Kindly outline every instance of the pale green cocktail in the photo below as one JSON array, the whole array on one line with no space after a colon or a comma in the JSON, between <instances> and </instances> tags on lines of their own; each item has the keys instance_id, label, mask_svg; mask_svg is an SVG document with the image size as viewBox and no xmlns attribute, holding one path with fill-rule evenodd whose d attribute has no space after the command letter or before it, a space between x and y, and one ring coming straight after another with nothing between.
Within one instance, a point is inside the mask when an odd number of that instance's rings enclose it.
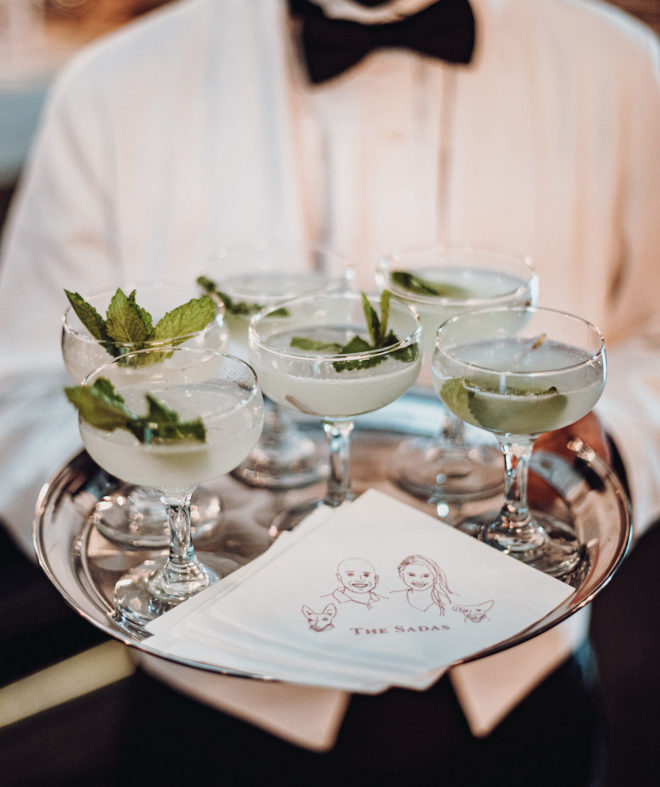
<instances>
[{"instance_id":1,"label":"pale green cocktail","mask_svg":"<svg viewBox=\"0 0 660 787\"><path fill-rule=\"evenodd\" d=\"M445 405L464 421L497 434L532 435L554 430L575 422L594 407L603 389L604 380L599 366L590 364L591 355L582 349L544 339L535 347L536 339L505 338L472 342L453 348L452 355L458 359L453 371L464 376L451 376L453 362L448 358L444 364L436 363L433 368L433 385Z\"/></svg>"},{"instance_id":2,"label":"pale green cocktail","mask_svg":"<svg viewBox=\"0 0 660 787\"><path fill-rule=\"evenodd\" d=\"M227 343L228 331L224 321L224 309L210 298L200 298L194 287L163 283L155 283L103 291L93 294L67 293L70 304L62 316L61 347L64 364L74 382L79 383L99 366L109 363L112 359L138 350L151 348L152 352L138 356L146 374L150 374L149 366L160 362L163 355L159 348L170 344L223 351ZM95 526L109 540L137 548L166 548L169 542L169 527L160 501L152 490L134 482L128 485L119 485L105 496L92 515ZM196 489L191 509L193 534L197 537L209 536L222 526L222 502L218 494L202 485Z\"/></svg>"},{"instance_id":3,"label":"pale green cocktail","mask_svg":"<svg viewBox=\"0 0 660 787\"><path fill-rule=\"evenodd\" d=\"M401 396L414 382L418 375L421 361L419 346L421 327L417 313L407 306L390 299L388 293L383 293L380 302L356 294L344 293L301 298L285 303L286 315L264 311L253 320L250 330L250 358L265 394L281 405L321 420L327 439L330 457L327 490L322 500L314 499L282 512L273 523L273 530L290 529L305 515L319 505L337 506L352 497L349 469L349 446L354 416L380 409Z\"/></svg>"},{"instance_id":4,"label":"pale green cocktail","mask_svg":"<svg viewBox=\"0 0 660 787\"><path fill-rule=\"evenodd\" d=\"M116 581L114 595L116 621L131 629L141 630L148 622L208 586L212 581L238 567L235 556L217 545L211 553L196 554L192 541L190 515L191 497L198 484L221 477L242 461L258 441L263 424L263 403L254 372L245 361L216 351L168 346L165 360L156 364L144 363L151 349L127 354L97 369L79 385L65 389L68 397L78 410L81 437L88 453L105 471L129 483L143 485L157 491L169 525L169 554L143 562ZM234 526L232 539L249 543Z\"/></svg>"},{"instance_id":5,"label":"pale green cocktail","mask_svg":"<svg viewBox=\"0 0 660 787\"><path fill-rule=\"evenodd\" d=\"M574 572L584 555L584 548L573 528L546 511L530 511L527 499L527 474L533 443L540 434L569 426L592 410L600 397L606 381L606 358L603 337L593 325L578 317L553 310L533 308L516 308L472 312L452 318L438 328L432 366L433 384L444 404L460 419L495 435L505 462L505 499L501 510L465 520L458 525L463 530L545 572L560 577Z\"/></svg>"},{"instance_id":6,"label":"pale green cocktail","mask_svg":"<svg viewBox=\"0 0 660 787\"><path fill-rule=\"evenodd\" d=\"M205 272L196 280L202 291L222 301L230 336L229 350L243 359L248 359L248 331L251 319L263 309L276 313L279 303L307 295L344 291L349 289L353 276L353 268L343 256L321 247L292 244L265 244L222 252L207 261ZM260 442L233 474L249 485L274 489L289 489L307 485L325 476L324 446L296 424L292 414L267 399L264 429Z\"/></svg>"},{"instance_id":7,"label":"pale green cocktail","mask_svg":"<svg viewBox=\"0 0 660 787\"><path fill-rule=\"evenodd\" d=\"M422 324L422 344L426 358L418 384L429 386L431 356L433 351L436 330L440 324L454 315L478 308L536 304L539 282L528 258L495 249L464 246L438 246L398 251L380 260L376 274L377 284L392 291L393 297L414 307L419 313ZM408 492L442 506L447 502L491 496L501 488L502 478L500 455L495 446L467 434L462 422L445 409L439 433L432 436L420 436L403 441L393 456L391 474L394 481Z\"/></svg>"}]
</instances>

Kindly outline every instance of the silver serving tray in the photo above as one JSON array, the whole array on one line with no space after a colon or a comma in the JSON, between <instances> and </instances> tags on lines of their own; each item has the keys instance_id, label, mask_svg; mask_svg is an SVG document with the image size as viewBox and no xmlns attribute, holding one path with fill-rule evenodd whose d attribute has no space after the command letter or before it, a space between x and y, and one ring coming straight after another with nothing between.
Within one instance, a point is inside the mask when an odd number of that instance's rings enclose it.
<instances>
[{"instance_id":1,"label":"silver serving tray","mask_svg":"<svg viewBox=\"0 0 660 787\"><path fill-rule=\"evenodd\" d=\"M127 630L114 620L112 600L114 584L124 572L157 552L131 549L109 542L93 525L92 512L105 495L115 490L120 482L107 475L82 450L57 472L41 492L35 515L34 542L40 565L63 597L78 613L107 634L147 654L163 657L150 648L149 637ZM569 462L550 454L536 453L532 465L559 493L554 512L573 522L588 557L577 573L569 580L576 592L550 613L516 635L460 660L470 661L513 647L551 628L587 605L611 578L625 556L631 537L631 520L628 500L617 478L593 450L578 441L568 445L574 459ZM499 507L497 498L433 506L402 491L387 477L391 453L409 433L433 432L441 416L438 404L427 395L409 395L375 414L357 419L351 446L353 487L358 493L372 486L451 523L467 515ZM222 527L213 535L195 543L199 551L223 551L238 566L256 557L272 543L268 528L277 510L298 500L317 496L324 486L313 486L285 493L249 487L229 475L209 485L218 491L223 502ZM258 675L185 659L171 658L184 665L217 672L268 680L268 675ZM320 431L317 423L303 423L303 427Z\"/></svg>"}]
</instances>

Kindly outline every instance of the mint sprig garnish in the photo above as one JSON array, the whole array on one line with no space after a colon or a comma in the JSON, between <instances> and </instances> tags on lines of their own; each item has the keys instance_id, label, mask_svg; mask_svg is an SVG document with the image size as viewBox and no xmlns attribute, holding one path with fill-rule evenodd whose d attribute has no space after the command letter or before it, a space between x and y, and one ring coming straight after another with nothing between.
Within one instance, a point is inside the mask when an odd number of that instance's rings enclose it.
<instances>
[{"instance_id":1,"label":"mint sprig garnish","mask_svg":"<svg viewBox=\"0 0 660 787\"><path fill-rule=\"evenodd\" d=\"M74 311L90 334L115 358L134 351L148 349L157 344L179 345L189 336L206 328L216 316L216 310L211 298L207 296L191 300L169 311L154 325L152 315L136 302L136 289L127 295L119 288L112 297L108 306L105 318L77 292L65 290L66 295ZM144 365L158 362L168 355L155 349L151 352L130 358L127 362L131 365Z\"/></svg>"},{"instance_id":2,"label":"mint sprig garnish","mask_svg":"<svg viewBox=\"0 0 660 787\"><path fill-rule=\"evenodd\" d=\"M440 397L447 407L461 419L476 426L498 432L518 434L535 434L541 431L548 431L548 425L553 423L566 407L568 399L554 386L539 391L529 390L507 386L503 391L487 385L478 386L463 376L445 381L440 390Z\"/></svg>"},{"instance_id":3,"label":"mint sprig garnish","mask_svg":"<svg viewBox=\"0 0 660 787\"><path fill-rule=\"evenodd\" d=\"M78 410L82 418L93 427L109 432L119 429L127 430L141 442L147 444L154 442L179 442L188 441L205 442L206 436L205 426L200 418L190 421L181 422L179 415L150 394L145 394L148 409L146 414L141 416L135 413L126 405L125 401L107 378L100 377L90 386L84 385L68 387L64 389L68 399Z\"/></svg>"},{"instance_id":4,"label":"mint sprig garnish","mask_svg":"<svg viewBox=\"0 0 660 787\"><path fill-rule=\"evenodd\" d=\"M290 342L290 346L307 351L316 352L326 352L334 354L338 354L343 351L343 347L341 344L333 342L324 342L305 337L293 337Z\"/></svg>"},{"instance_id":5,"label":"mint sprig garnish","mask_svg":"<svg viewBox=\"0 0 660 787\"><path fill-rule=\"evenodd\" d=\"M79 318L81 322L89 332L92 337L100 341L107 341L109 337L106 328L106 321L91 304L87 303L78 293L65 290L67 297L74 311Z\"/></svg>"},{"instance_id":6,"label":"mint sprig garnish","mask_svg":"<svg viewBox=\"0 0 660 787\"><path fill-rule=\"evenodd\" d=\"M374 309L365 293L361 293L363 308L370 342L358 335L354 335L344 346L334 342L325 343L304 337L292 337L289 345L299 349L331 353L337 355L362 353L394 346L400 341L393 331L388 329L391 293L385 289L380 296L380 314ZM376 357L333 362L334 367L338 372L374 367L390 357L403 362L413 362L418 356L418 346L413 344L397 350L388 355L384 354Z\"/></svg>"},{"instance_id":7,"label":"mint sprig garnish","mask_svg":"<svg viewBox=\"0 0 660 787\"><path fill-rule=\"evenodd\" d=\"M200 275L196 280L197 284L209 295L214 295L221 300L227 313L232 315L249 317L265 308L264 304L256 302L249 303L244 301L235 301L225 292L220 289L216 282L206 276ZM289 311L285 308L280 308L269 313L269 316L289 316Z\"/></svg>"},{"instance_id":8,"label":"mint sprig garnish","mask_svg":"<svg viewBox=\"0 0 660 787\"><path fill-rule=\"evenodd\" d=\"M397 270L390 273L390 279L395 285L404 290L417 294L427 296L457 299L465 299L470 296L468 289L457 285L444 282L434 282L407 271L403 271Z\"/></svg>"},{"instance_id":9,"label":"mint sprig garnish","mask_svg":"<svg viewBox=\"0 0 660 787\"><path fill-rule=\"evenodd\" d=\"M108 338L117 343L138 347L142 348L153 331L153 327L151 315L143 309L140 308L136 302L136 290L132 291L128 296L119 288L112 298L108 307L105 327Z\"/></svg>"}]
</instances>

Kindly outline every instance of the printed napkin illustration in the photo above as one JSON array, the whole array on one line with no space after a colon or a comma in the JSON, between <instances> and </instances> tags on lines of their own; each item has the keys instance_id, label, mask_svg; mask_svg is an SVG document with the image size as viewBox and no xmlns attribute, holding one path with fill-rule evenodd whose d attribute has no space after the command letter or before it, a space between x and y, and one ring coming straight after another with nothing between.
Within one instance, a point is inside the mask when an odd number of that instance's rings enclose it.
<instances>
[{"instance_id":1,"label":"printed napkin illustration","mask_svg":"<svg viewBox=\"0 0 660 787\"><path fill-rule=\"evenodd\" d=\"M379 491L370 489L353 503L323 514L290 534L284 542L251 564L150 625L152 647L175 655L294 681L373 692L394 684L423 690L454 662L513 636L550 612L572 594L574 589L524 564Z\"/></svg>"}]
</instances>

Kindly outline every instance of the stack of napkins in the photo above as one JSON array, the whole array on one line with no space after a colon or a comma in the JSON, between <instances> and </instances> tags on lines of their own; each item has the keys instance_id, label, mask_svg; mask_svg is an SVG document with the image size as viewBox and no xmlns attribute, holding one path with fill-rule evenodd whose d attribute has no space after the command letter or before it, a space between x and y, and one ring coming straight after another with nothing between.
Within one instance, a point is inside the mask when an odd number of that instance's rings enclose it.
<instances>
[{"instance_id":1,"label":"stack of napkins","mask_svg":"<svg viewBox=\"0 0 660 787\"><path fill-rule=\"evenodd\" d=\"M178 660L189 660L215 668L290 682L371 694L393 686L424 690L453 663L512 636L545 616L574 592L571 587L524 564L379 491L369 490L355 501L334 509L320 508L292 532L282 534L262 556L148 625L150 649Z\"/></svg>"}]
</instances>

